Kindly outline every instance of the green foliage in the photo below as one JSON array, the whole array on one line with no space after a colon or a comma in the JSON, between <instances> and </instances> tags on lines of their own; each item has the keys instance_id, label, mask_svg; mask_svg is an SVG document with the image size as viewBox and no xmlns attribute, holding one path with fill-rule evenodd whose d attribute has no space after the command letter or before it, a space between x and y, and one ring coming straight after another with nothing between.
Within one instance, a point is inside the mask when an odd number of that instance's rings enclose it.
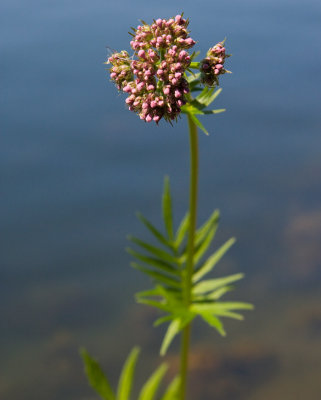
<instances>
[{"instance_id":1,"label":"green foliage","mask_svg":"<svg viewBox=\"0 0 321 400\"><path fill-rule=\"evenodd\" d=\"M116 398L107 379L104 374L98 362L92 358L85 349L81 349L81 354L83 361L85 365L85 371L89 382L93 389L99 394L102 399L107 400L116 400Z\"/></svg>"},{"instance_id":2,"label":"green foliage","mask_svg":"<svg viewBox=\"0 0 321 400\"><path fill-rule=\"evenodd\" d=\"M123 367L119 380L117 392L117 400L129 400L130 396L135 369L139 353L139 348L134 348L129 355Z\"/></svg>"},{"instance_id":3,"label":"green foliage","mask_svg":"<svg viewBox=\"0 0 321 400\"><path fill-rule=\"evenodd\" d=\"M140 349L135 347L131 352L127 358L122 369L118 383L117 394L116 396L111 387L98 362L91 357L85 349L80 350L85 366L85 371L90 384L95 391L99 394L102 399L107 400L130 400L130 396L133 384L133 380ZM161 364L156 370L148 379L142 388L138 397L138 400L156 400L156 396L168 367L166 364ZM180 380L177 376L170 384L163 395L162 400L174 400L178 399L179 387Z\"/></svg>"},{"instance_id":4,"label":"green foliage","mask_svg":"<svg viewBox=\"0 0 321 400\"><path fill-rule=\"evenodd\" d=\"M168 387L165 393L161 399L162 400L178 400L179 397L180 381L179 377L175 377L171 383Z\"/></svg>"},{"instance_id":5,"label":"green foliage","mask_svg":"<svg viewBox=\"0 0 321 400\"><path fill-rule=\"evenodd\" d=\"M138 398L138 400L152 400L154 399L160 384L168 368L166 364L162 364L150 377L144 385L142 389Z\"/></svg>"},{"instance_id":6,"label":"green foliage","mask_svg":"<svg viewBox=\"0 0 321 400\"><path fill-rule=\"evenodd\" d=\"M201 74L199 73L195 74L189 69L190 75L186 76L191 92L201 91L195 99L190 98L190 101L183 106L182 105L181 111L189 116L194 123L199 128L207 135L209 134L207 130L196 116L197 115L216 114L221 113L225 111L225 109L216 109L210 110L206 109L217 97L221 93L222 89L209 88L205 87L203 90L200 78ZM199 62L192 62L190 68L195 69L199 68Z\"/></svg>"},{"instance_id":7,"label":"green foliage","mask_svg":"<svg viewBox=\"0 0 321 400\"><path fill-rule=\"evenodd\" d=\"M198 316L209 325L217 330L222 335L226 335L220 317L227 317L237 319L244 318L234 310L248 310L253 308L251 304L238 302L229 302L221 301L222 297L234 288L232 284L243 278L243 274L236 274L228 276L209 279L204 279L205 276L212 272L216 265L235 242L234 238L229 239L207 258L204 257L211 245L218 227L219 219L219 212L215 210L206 222L195 232L194 269L192 278L191 299L188 305L184 299L187 252L186 242L189 224L189 217L187 213L174 234L173 216L169 180L165 178L163 201L163 214L165 233L155 228L146 218L139 214L139 218L158 241L158 245L151 245L133 236L129 236L129 240L138 248L137 251L128 247L127 251L142 264L132 261L132 266L149 276L154 283L154 288L136 294L137 302L157 308L166 314L155 321L155 326L165 323L169 323L161 348L161 354L164 355L175 336L196 317ZM209 88L208 92L200 97L200 103L205 104L214 97Z\"/></svg>"}]
</instances>

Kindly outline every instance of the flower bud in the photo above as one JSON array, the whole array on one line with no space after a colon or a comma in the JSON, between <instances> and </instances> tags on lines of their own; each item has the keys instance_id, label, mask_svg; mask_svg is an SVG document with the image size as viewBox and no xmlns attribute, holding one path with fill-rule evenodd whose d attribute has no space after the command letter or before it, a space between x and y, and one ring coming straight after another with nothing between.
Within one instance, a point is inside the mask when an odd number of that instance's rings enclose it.
<instances>
[{"instance_id":1,"label":"flower bud","mask_svg":"<svg viewBox=\"0 0 321 400\"><path fill-rule=\"evenodd\" d=\"M202 83L208 86L212 87L219 84L219 76L227 72L224 67L225 58L229 56L225 54L225 48L223 45L224 42L220 42L208 50L206 58L202 60L200 64L201 78Z\"/></svg>"},{"instance_id":2,"label":"flower bud","mask_svg":"<svg viewBox=\"0 0 321 400\"><path fill-rule=\"evenodd\" d=\"M131 111L136 112L142 120L159 122L162 117L168 121L175 120L181 111L180 107L186 103L184 96L189 91L188 84L184 77L185 70L189 67L191 58L186 50L194 45L195 41L190 37L187 30L188 22L180 15L168 20L158 18L151 26L145 23L134 29L135 35L130 42L131 48L135 51L136 59L131 59L126 51L116 53L108 60L112 65L110 78L115 82L119 89L129 94L126 103Z\"/></svg>"}]
</instances>

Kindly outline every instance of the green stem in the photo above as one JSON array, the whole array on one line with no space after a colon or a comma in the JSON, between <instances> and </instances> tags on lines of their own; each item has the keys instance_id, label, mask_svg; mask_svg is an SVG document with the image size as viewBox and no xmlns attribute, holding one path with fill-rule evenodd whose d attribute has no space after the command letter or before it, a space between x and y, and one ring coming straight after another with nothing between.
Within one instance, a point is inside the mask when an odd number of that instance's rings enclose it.
<instances>
[{"instance_id":1,"label":"green stem","mask_svg":"<svg viewBox=\"0 0 321 400\"><path fill-rule=\"evenodd\" d=\"M197 212L197 198L198 176L198 140L197 127L190 117L188 114L189 133L190 139L190 183L189 206L189 218L190 216L187 249L187 257L185 274L184 279L184 302L187 307L190 305L191 301L192 277L194 265L194 248L196 224ZM187 379L188 361L188 357L190 340L191 324L188 324L184 329L182 333L181 348L181 354L180 375L181 383L180 400L185 400L186 396Z\"/></svg>"}]
</instances>

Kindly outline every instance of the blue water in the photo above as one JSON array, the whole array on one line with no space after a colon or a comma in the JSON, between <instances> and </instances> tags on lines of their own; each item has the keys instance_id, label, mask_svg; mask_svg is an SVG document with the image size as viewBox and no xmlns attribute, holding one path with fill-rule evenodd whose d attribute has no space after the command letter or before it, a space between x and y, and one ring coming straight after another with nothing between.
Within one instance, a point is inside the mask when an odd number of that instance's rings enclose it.
<instances>
[{"instance_id":1,"label":"blue water","mask_svg":"<svg viewBox=\"0 0 321 400\"><path fill-rule=\"evenodd\" d=\"M294 292L303 300L320 288L321 240L321 134L320 92L321 76L321 8L318 0L298 1L203 1L199 3L166 1L151 3L144 1L28 1L3 0L1 7L0 69L1 81L0 140L1 186L0 327L3 357L0 362L0 398L13 400L34 398L33 389L45 366L55 378L43 384L44 396L49 400L79 398L79 393L70 389L64 378L69 371L57 378L45 352L58 331L71 334L69 348L75 348L80 344L101 347L104 337L118 338L122 358L135 341L118 335L133 307L132 293L147 284L146 280L128 267L129 258L124 251L127 233L146 234L133 215L140 209L156 223L160 223L160 199L163 175L170 174L177 222L187 207L188 179L188 142L186 121L182 119L173 129L161 123L159 127L142 123L137 116L125 109L124 100L109 81L103 63L107 57L106 45L119 50L129 48L129 27L138 25L138 19L167 18L183 11L190 19L191 34L203 54L212 45L226 37L228 51L234 55L227 63L233 74L222 77L223 91L217 101L217 108L226 107L228 112L204 120L211 137L200 134L200 193L199 220L204 220L215 207L221 210L222 222L217 244L234 234L239 239L225 266L226 273L242 270L248 275L241 288L242 297L266 306L272 293L277 297L282 290L283 304L287 304ZM307 370L313 361L306 359ZM254 314L250 323L255 326Z\"/></svg>"}]
</instances>

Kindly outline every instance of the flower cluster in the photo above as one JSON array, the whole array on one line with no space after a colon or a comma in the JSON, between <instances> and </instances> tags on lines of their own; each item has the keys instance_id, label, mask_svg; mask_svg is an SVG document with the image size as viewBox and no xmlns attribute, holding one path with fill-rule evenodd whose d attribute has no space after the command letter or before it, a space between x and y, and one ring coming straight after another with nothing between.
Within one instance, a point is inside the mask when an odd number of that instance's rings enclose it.
<instances>
[{"instance_id":1,"label":"flower cluster","mask_svg":"<svg viewBox=\"0 0 321 400\"><path fill-rule=\"evenodd\" d=\"M157 19L150 25L142 21L143 24L134 29L133 38L130 44L134 52L135 59L131 59L126 51L115 53L107 60L112 66L110 70L110 76L120 90L128 94L126 102L130 110L135 112L146 122L154 121L158 123L161 118L170 121L176 119L180 112L182 106L186 103L185 96L189 91L189 87L184 75L191 62L191 58L187 50L194 46L195 42L189 35L187 28L189 22L180 15L168 20L162 19Z\"/></svg>"},{"instance_id":2,"label":"flower cluster","mask_svg":"<svg viewBox=\"0 0 321 400\"><path fill-rule=\"evenodd\" d=\"M114 66L110 70L110 75L111 79L113 79L117 86L120 91L123 86L129 81L133 80L133 74L131 68L131 60L127 51L122 51L119 53L114 53L110 58L109 56L108 62Z\"/></svg>"},{"instance_id":3,"label":"flower cluster","mask_svg":"<svg viewBox=\"0 0 321 400\"><path fill-rule=\"evenodd\" d=\"M219 84L218 76L231 71L227 71L224 67L225 60L228 56L225 51L224 42L220 42L208 50L206 58L203 59L200 64L201 78L202 83L206 85L211 87Z\"/></svg>"}]
</instances>

